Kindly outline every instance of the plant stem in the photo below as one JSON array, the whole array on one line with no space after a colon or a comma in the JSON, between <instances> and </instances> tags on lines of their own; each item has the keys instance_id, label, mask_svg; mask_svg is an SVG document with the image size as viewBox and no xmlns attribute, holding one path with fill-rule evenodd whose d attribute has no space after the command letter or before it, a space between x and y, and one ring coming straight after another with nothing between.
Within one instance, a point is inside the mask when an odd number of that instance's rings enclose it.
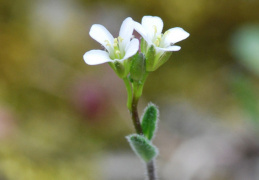
<instances>
[{"instance_id":1,"label":"plant stem","mask_svg":"<svg viewBox=\"0 0 259 180\"><path fill-rule=\"evenodd\" d=\"M132 90L129 79L126 77L127 78L123 78L123 80L125 84L127 92L128 97L127 98L127 107L131 113L132 109L132 106L131 108L132 104Z\"/></svg>"},{"instance_id":2,"label":"plant stem","mask_svg":"<svg viewBox=\"0 0 259 180\"><path fill-rule=\"evenodd\" d=\"M143 133L141 125L139 118L139 117L137 109L138 102L139 98L136 97L134 93L133 92L133 96L131 110L131 116L135 129L138 134L143 135Z\"/></svg>"},{"instance_id":3,"label":"plant stem","mask_svg":"<svg viewBox=\"0 0 259 180\"><path fill-rule=\"evenodd\" d=\"M147 172L149 179L150 180L156 180L157 179L155 171L155 164L154 160L151 160L151 161L147 163Z\"/></svg>"},{"instance_id":4,"label":"plant stem","mask_svg":"<svg viewBox=\"0 0 259 180\"><path fill-rule=\"evenodd\" d=\"M129 81L126 82L124 79L126 86L128 94L128 98L132 96L132 100L131 101L128 99L128 108L131 114L131 117L136 131L138 135L143 135L143 132L139 118L139 117L137 109L139 98L141 97L144 84L145 81L147 77L148 73L146 73L142 81L140 82L133 82L133 87L132 89L130 88L130 84L126 84L127 82L129 83ZM155 164L154 160L149 161L151 162L146 163L148 178L150 180L157 180L155 169ZM133 91L133 94L130 90L131 95L129 95L129 90L127 89L134 90ZM129 106L129 103L131 103L131 106Z\"/></svg>"}]
</instances>

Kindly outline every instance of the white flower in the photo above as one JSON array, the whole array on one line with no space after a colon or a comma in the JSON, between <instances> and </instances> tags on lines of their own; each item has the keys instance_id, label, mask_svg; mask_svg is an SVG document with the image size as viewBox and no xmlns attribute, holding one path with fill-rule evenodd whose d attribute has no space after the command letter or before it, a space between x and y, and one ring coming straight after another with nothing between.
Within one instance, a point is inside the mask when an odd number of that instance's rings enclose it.
<instances>
[{"instance_id":1,"label":"white flower","mask_svg":"<svg viewBox=\"0 0 259 180\"><path fill-rule=\"evenodd\" d=\"M102 45L104 46L107 51L103 50L92 50L85 53L83 57L84 61L89 65L94 65L101 64L106 62L110 62L114 63L119 62L123 71L122 73L125 74L123 64L124 64L124 60L126 60L136 54L139 48L139 41L136 39L131 39L134 28L134 22L131 17L127 17L123 22L121 26L118 38L114 38L111 34L104 26L97 24L92 25L92 26L89 33L91 37ZM113 68L117 68L114 65ZM116 69L114 70L118 73Z\"/></svg>"},{"instance_id":2,"label":"white flower","mask_svg":"<svg viewBox=\"0 0 259 180\"><path fill-rule=\"evenodd\" d=\"M143 16L141 24L135 21L135 29L144 39L148 44L148 46L154 45L155 48L157 52L172 51L178 51L182 48L179 46L173 45L176 43L185 39L189 36L189 33L179 27L172 28L168 30L163 34L162 32L163 28L163 22L161 18L156 16Z\"/></svg>"},{"instance_id":3,"label":"white flower","mask_svg":"<svg viewBox=\"0 0 259 180\"><path fill-rule=\"evenodd\" d=\"M141 24L137 22L134 23L134 27L135 29L143 38L141 41L141 50L143 54L144 52L146 59L146 70L149 71L154 71L167 61L170 57L173 51L179 51L182 47L174 45L176 43L187 38L190 34L182 29L183 28L178 27L172 28L168 30L163 34L162 32L163 28L163 22L161 18L156 16L143 16Z\"/></svg>"}]
</instances>

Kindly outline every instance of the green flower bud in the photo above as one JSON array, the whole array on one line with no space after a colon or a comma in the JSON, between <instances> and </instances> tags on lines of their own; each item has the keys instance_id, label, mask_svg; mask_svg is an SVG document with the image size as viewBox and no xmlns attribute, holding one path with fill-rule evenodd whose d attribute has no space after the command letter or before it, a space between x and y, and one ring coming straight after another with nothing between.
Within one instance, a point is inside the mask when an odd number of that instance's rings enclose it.
<instances>
[{"instance_id":1,"label":"green flower bud","mask_svg":"<svg viewBox=\"0 0 259 180\"><path fill-rule=\"evenodd\" d=\"M145 61L145 57L142 53L138 53L134 56L133 56L131 60L132 60L131 65L130 71L130 75L131 79L136 80L134 81L138 81L142 80L146 72Z\"/></svg>"}]
</instances>

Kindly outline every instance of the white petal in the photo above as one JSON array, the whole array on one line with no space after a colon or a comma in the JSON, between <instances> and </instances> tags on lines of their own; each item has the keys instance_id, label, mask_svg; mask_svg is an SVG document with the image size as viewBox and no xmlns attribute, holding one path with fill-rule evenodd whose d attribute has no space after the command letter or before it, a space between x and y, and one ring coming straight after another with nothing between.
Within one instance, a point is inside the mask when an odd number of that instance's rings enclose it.
<instances>
[{"instance_id":1,"label":"white petal","mask_svg":"<svg viewBox=\"0 0 259 180\"><path fill-rule=\"evenodd\" d=\"M140 23L136 22L134 22L134 29L146 40L148 44L151 44L152 43L152 39L149 39L147 35L147 32Z\"/></svg>"},{"instance_id":2,"label":"white petal","mask_svg":"<svg viewBox=\"0 0 259 180\"><path fill-rule=\"evenodd\" d=\"M189 37L190 34L181 28L179 27L174 27L176 28L172 28L168 30L165 34L165 43L167 44L176 43L185 39L188 37Z\"/></svg>"},{"instance_id":3,"label":"white petal","mask_svg":"<svg viewBox=\"0 0 259 180\"><path fill-rule=\"evenodd\" d=\"M109 56L109 55L106 51L98 50L93 50L86 52L83 57L83 58L86 63L86 64L90 65L94 65L101 64L106 62L110 62L112 61Z\"/></svg>"},{"instance_id":4,"label":"white petal","mask_svg":"<svg viewBox=\"0 0 259 180\"><path fill-rule=\"evenodd\" d=\"M148 35L150 39L153 39L154 35L156 36L160 34L161 34L163 27L163 22L161 18L156 16L144 16L142 19L142 24L144 28L147 32Z\"/></svg>"},{"instance_id":5,"label":"white petal","mask_svg":"<svg viewBox=\"0 0 259 180\"><path fill-rule=\"evenodd\" d=\"M122 60L128 59L129 58L136 54L139 48L139 40L135 38L128 44L128 45L126 49L125 48L126 53L123 59Z\"/></svg>"},{"instance_id":6,"label":"white petal","mask_svg":"<svg viewBox=\"0 0 259 180\"><path fill-rule=\"evenodd\" d=\"M155 47L157 50L162 51L178 51L182 48L179 46L170 46L166 48Z\"/></svg>"},{"instance_id":7,"label":"white petal","mask_svg":"<svg viewBox=\"0 0 259 180\"><path fill-rule=\"evenodd\" d=\"M103 26L98 24L93 24L91 28L89 33L91 37L101 44L108 50L109 50L109 46L107 46L107 40L112 46L114 38L113 37L109 31Z\"/></svg>"},{"instance_id":8,"label":"white petal","mask_svg":"<svg viewBox=\"0 0 259 180\"><path fill-rule=\"evenodd\" d=\"M132 18L129 17L125 19L122 24L120 29L119 36L123 39L122 44L125 47L126 44L128 44L132 36L134 28L134 20L133 22Z\"/></svg>"}]
</instances>

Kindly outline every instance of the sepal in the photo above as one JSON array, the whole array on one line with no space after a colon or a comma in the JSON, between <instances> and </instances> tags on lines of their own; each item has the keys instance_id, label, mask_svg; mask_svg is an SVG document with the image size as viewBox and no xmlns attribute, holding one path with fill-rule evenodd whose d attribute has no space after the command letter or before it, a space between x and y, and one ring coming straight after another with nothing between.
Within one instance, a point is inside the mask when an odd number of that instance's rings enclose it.
<instances>
[{"instance_id":1,"label":"sepal","mask_svg":"<svg viewBox=\"0 0 259 180\"><path fill-rule=\"evenodd\" d=\"M157 69L166 62L167 62L167 60L171 57L172 53L171 51L165 51L158 59L156 63L156 65L154 69L155 71Z\"/></svg>"},{"instance_id":2,"label":"sepal","mask_svg":"<svg viewBox=\"0 0 259 180\"><path fill-rule=\"evenodd\" d=\"M155 63L155 59L156 51L154 45L151 45L148 49L146 53L146 70L150 72L151 71L155 71L153 70L154 68Z\"/></svg>"},{"instance_id":3,"label":"sepal","mask_svg":"<svg viewBox=\"0 0 259 180\"><path fill-rule=\"evenodd\" d=\"M145 38L141 38L141 44L140 45L141 51L144 55L146 52L147 46L147 42L143 39Z\"/></svg>"},{"instance_id":4,"label":"sepal","mask_svg":"<svg viewBox=\"0 0 259 180\"><path fill-rule=\"evenodd\" d=\"M128 59L127 60L121 61L119 61L109 62L109 64L111 67L120 78L124 78L127 77L128 73L129 74L130 67L130 63Z\"/></svg>"}]
</instances>

